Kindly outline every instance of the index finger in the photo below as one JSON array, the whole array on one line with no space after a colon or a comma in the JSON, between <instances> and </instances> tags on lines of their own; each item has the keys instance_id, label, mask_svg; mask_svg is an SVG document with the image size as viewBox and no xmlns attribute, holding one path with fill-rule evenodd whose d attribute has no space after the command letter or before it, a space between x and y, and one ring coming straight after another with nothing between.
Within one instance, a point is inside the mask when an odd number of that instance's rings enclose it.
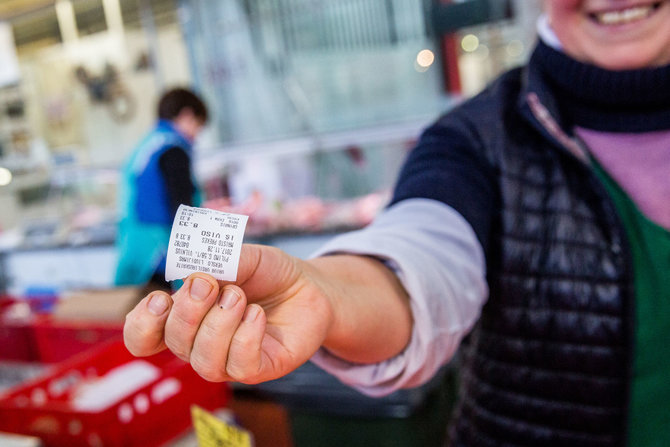
<instances>
[{"instance_id":1,"label":"index finger","mask_svg":"<svg viewBox=\"0 0 670 447\"><path fill-rule=\"evenodd\" d=\"M167 346L176 356L185 361L189 361L190 355L197 332L203 319L217 299L219 292L219 286L215 278L203 273L193 273L185 280L183 285L174 296L174 303L165 323L164 339Z\"/></svg>"},{"instance_id":2,"label":"index finger","mask_svg":"<svg viewBox=\"0 0 670 447\"><path fill-rule=\"evenodd\" d=\"M173 301L168 293L161 291L157 291L151 293L138 303L134 309L127 315L123 330L124 342L128 350L135 356L148 356L160 352L166 348L164 341L164 329L166 321L171 309Z\"/></svg>"}]
</instances>

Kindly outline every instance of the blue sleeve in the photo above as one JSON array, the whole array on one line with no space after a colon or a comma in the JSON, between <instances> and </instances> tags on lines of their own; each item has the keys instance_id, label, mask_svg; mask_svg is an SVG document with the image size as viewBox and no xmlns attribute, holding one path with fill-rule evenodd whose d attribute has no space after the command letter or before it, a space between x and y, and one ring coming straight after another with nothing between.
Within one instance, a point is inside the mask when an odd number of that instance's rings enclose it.
<instances>
[{"instance_id":1,"label":"blue sleeve","mask_svg":"<svg viewBox=\"0 0 670 447\"><path fill-rule=\"evenodd\" d=\"M425 198L439 201L453 208L465 218L472 227L482 246L487 250L492 221L499 208L499 201L495 171L485 158L480 140L468 126L447 115L424 132L417 145L410 153L402 169L395 187L391 205L407 199L416 198Z\"/></svg>"}]
</instances>

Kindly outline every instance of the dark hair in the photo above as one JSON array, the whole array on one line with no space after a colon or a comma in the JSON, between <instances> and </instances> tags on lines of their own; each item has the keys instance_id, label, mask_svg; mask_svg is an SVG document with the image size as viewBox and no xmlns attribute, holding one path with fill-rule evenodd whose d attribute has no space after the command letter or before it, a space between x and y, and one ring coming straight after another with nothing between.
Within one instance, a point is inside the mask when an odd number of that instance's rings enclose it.
<instances>
[{"instance_id":1,"label":"dark hair","mask_svg":"<svg viewBox=\"0 0 670 447\"><path fill-rule=\"evenodd\" d=\"M175 88L164 93L159 101L158 108L158 117L161 119L172 120L178 116L183 109L189 108L197 118L201 119L204 124L208 121L208 111L206 106L202 100L193 92L184 88Z\"/></svg>"}]
</instances>

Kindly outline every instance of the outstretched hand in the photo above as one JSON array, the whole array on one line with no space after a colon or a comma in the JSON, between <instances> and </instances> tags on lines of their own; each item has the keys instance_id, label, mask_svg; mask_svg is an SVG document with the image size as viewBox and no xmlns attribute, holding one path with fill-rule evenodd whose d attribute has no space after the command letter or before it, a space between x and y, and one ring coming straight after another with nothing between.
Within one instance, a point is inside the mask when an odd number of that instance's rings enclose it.
<instances>
[{"instance_id":1,"label":"outstretched hand","mask_svg":"<svg viewBox=\"0 0 670 447\"><path fill-rule=\"evenodd\" d=\"M186 279L183 286L173 295L159 291L150 293L127 315L124 330L125 343L130 352L138 356L152 355L167 348L180 358L190 363L196 372L208 381L235 381L245 383L257 383L278 378L292 371L310 358L322 344L332 323L333 311L331 304L302 261L272 247L253 245L243 245L236 283L217 282L212 276L202 273L194 273Z\"/></svg>"}]
</instances>

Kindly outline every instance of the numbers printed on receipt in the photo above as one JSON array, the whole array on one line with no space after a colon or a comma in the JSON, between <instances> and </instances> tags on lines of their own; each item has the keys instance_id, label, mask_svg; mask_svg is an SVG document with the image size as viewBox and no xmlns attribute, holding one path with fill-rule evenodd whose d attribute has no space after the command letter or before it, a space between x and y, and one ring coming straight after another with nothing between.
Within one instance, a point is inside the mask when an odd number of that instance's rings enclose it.
<instances>
[{"instance_id":1,"label":"numbers printed on receipt","mask_svg":"<svg viewBox=\"0 0 670 447\"><path fill-rule=\"evenodd\" d=\"M231 281L236 280L242 243L248 216L221 212L209 209L192 207L180 205L173 223L168 249L166 264L166 280L170 281L184 278L194 272L202 272L207 273L220 280Z\"/></svg>"}]
</instances>

